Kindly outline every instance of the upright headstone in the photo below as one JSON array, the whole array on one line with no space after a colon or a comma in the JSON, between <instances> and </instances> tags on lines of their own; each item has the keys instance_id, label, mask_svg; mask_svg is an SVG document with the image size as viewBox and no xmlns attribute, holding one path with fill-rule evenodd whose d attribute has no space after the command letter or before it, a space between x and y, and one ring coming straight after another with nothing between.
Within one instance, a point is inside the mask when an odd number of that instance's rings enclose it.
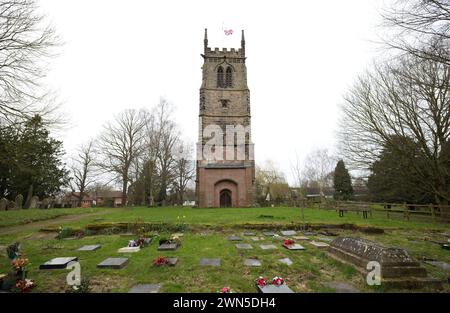
<instances>
[{"instance_id":1,"label":"upright headstone","mask_svg":"<svg viewBox=\"0 0 450 313\"><path fill-rule=\"evenodd\" d=\"M30 200L30 203L29 208L32 209L36 209L38 206L39 198L37 196L33 196Z\"/></svg>"},{"instance_id":2,"label":"upright headstone","mask_svg":"<svg viewBox=\"0 0 450 313\"><path fill-rule=\"evenodd\" d=\"M0 200L0 211L5 211L7 210L8 200L4 198L3 198L1 199Z\"/></svg>"},{"instance_id":3,"label":"upright headstone","mask_svg":"<svg viewBox=\"0 0 450 313\"><path fill-rule=\"evenodd\" d=\"M22 194L18 194L15 199L16 210L17 209L22 209L23 205L23 196Z\"/></svg>"},{"instance_id":4,"label":"upright headstone","mask_svg":"<svg viewBox=\"0 0 450 313\"><path fill-rule=\"evenodd\" d=\"M16 210L15 202L13 201L8 201L7 210L9 211Z\"/></svg>"},{"instance_id":5,"label":"upright headstone","mask_svg":"<svg viewBox=\"0 0 450 313\"><path fill-rule=\"evenodd\" d=\"M41 203L40 206L41 209L48 209L49 207L49 205L50 203L48 198L44 198Z\"/></svg>"}]
</instances>

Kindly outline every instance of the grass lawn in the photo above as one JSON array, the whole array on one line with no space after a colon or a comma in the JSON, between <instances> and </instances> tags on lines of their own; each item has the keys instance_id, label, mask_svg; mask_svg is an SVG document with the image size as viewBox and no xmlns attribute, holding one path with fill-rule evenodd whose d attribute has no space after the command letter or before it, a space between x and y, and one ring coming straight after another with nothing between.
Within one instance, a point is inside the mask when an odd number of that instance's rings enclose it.
<instances>
[{"instance_id":1,"label":"grass lawn","mask_svg":"<svg viewBox=\"0 0 450 313\"><path fill-rule=\"evenodd\" d=\"M82 275L90 279L95 292L125 292L138 283L162 283L162 292L215 292L228 285L236 292L257 292L254 283L259 276L270 278L276 276L285 277L290 288L297 292L334 292L323 284L330 281L345 281L364 292L383 292L382 288L374 289L365 285L363 277L351 266L342 264L328 257L324 251L314 247L307 242L299 241L307 250L301 251L290 251L282 247L280 239L263 236L258 226L289 229L302 222L299 208L261 208L203 209L181 208L137 208L26 210L0 213L0 250L0 274L9 271L8 261L4 254L5 246L16 241L22 242L22 250L30 260L29 277L37 282L36 292L61 292L65 290L67 270L38 270L39 265L54 257L77 256L81 265ZM367 234L357 231L343 230L342 235L363 237L383 244L405 248L416 258L429 257L450 263L450 252L424 239L447 240L439 233L450 232L450 225L417 221L389 220L384 216L377 215L365 220L355 213L349 213L343 218L339 218L337 212L312 209L305 209L305 221L310 224L334 224L351 223L356 225L381 227L385 229L385 234ZM188 228L182 240L182 245L177 251L165 252L157 251L157 239L139 252L127 255L117 253L117 249L126 246L133 235L119 234L87 236L74 240L55 240L56 233L42 232L38 230L47 225L80 228L92 224L120 222L133 223L137 221L175 225L179 222L178 216L186 222ZM106 258L124 256L131 258L129 264L121 270L97 269L96 265ZM161 255L179 257L179 263L174 267L152 267L152 260ZM231 234L241 235L247 243L253 245L253 250L236 250L235 243L227 240ZM200 267L199 258L221 258L221 268ZM425 264L431 278L447 279L447 272ZM93 252L78 252L77 248L87 244L102 244L102 248ZM262 267L250 268L243 265L245 258L257 258L262 261ZM248 237L242 236L243 232L252 228L263 240L256 243ZM263 250L258 246L263 243L273 243L279 248L275 250ZM287 256L295 263L289 267L277 261ZM159 229L159 237L170 236L169 230ZM16 226L33 220L41 221L22 226ZM448 283L442 291L450 292ZM60 217L70 215L71 219ZM418 291L436 291L428 289Z\"/></svg>"}]
</instances>

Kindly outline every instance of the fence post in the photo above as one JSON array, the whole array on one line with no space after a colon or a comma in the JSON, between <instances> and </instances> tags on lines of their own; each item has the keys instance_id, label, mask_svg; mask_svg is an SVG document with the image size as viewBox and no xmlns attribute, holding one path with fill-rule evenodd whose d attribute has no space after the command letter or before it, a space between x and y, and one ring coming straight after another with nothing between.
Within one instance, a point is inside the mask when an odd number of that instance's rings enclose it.
<instances>
[{"instance_id":1,"label":"fence post","mask_svg":"<svg viewBox=\"0 0 450 313\"><path fill-rule=\"evenodd\" d=\"M409 222L409 211L406 203L404 201L403 206L404 204L404 216Z\"/></svg>"},{"instance_id":2,"label":"fence post","mask_svg":"<svg viewBox=\"0 0 450 313\"><path fill-rule=\"evenodd\" d=\"M436 222L436 218L434 205L432 204L430 204L431 215L432 217L433 222Z\"/></svg>"},{"instance_id":3,"label":"fence post","mask_svg":"<svg viewBox=\"0 0 450 313\"><path fill-rule=\"evenodd\" d=\"M390 210L387 204L388 203L384 203L384 207L386 210L388 220L390 217L389 210Z\"/></svg>"}]
</instances>

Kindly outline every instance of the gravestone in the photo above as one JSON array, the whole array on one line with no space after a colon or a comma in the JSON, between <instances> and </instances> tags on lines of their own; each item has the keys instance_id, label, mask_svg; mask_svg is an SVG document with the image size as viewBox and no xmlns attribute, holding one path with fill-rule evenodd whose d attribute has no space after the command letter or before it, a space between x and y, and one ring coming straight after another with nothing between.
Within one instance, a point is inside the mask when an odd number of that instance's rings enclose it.
<instances>
[{"instance_id":1,"label":"gravestone","mask_svg":"<svg viewBox=\"0 0 450 313\"><path fill-rule=\"evenodd\" d=\"M267 236L272 237L276 234L275 233L271 231L266 231L268 232L263 232L263 235Z\"/></svg>"},{"instance_id":2,"label":"gravestone","mask_svg":"<svg viewBox=\"0 0 450 313\"><path fill-rule=\"evenodd\" d=\"M244 265L252 267L260 267L262 265L260 260L256 259L247 259L244 261Z\"/></svg>"},{"instance_id":3,"label":"gravestone","mask_svg":"<svg viewBox=\"0 0 450 313\"><path fill-rule=\"evenodd\" d=\"M124 266L128 264L129 259L127 258L108 258L106 259L97 265L97 268L101 268L120 269L124 267Z\"/></svg>"},{"instance_id":4,"label":"gravestone","mask_svg":"<svg viewBox=\"0 0 450 313\"><path fill-rule=\"evenodd\" d=\"M22 194L18 194L15 199L15 204L17 209L22 209L23 207L23 196Z\"/></svg>"},{"instance_id":5,"label":"gravestone","mask_svg":"<svg viewBox=\"0 0 450 313\"><path fill-rule=\"evenodd\" d=\"M284 231L281 231L281 234L284 236L292 236L297 234L297 232L293 230L288 230Z\"/></svg>"},{"instance_id":6,"label":"gravestone","mask_svg":"<svg viewBox=\"0 0 450 313\"><path fill-rule=\"evenodd\" d=\"M406 250L399 248L389 248L365 239L349 237L339 237L332 241L328 250L329 254L342 262L354 265L359 272L366 276L370 272L367 268L368 263L374 261L379 262L381 269L381 277L383 281L383 285L388 287L415 288L433 284L440 287L441 282L427 277L427 273L425 268L421 267L419 262L412 258Z\"/></svg>"},{"instance_id":7,"label":"gravestone","mask_svg":"<svg viewBox=\"0 0 450 313\"><path fill-rule=\"evenodd\" d=\"M326 237L319 237L316 239L323 241L329 242L333 241L333 239Z\"/></svg>"},{"instance_id":8,"label":"gravestone","mask_svg":"<svg viewBox=\"0 0 450 313\"><path fill-rule=\"evenodd\" d=\"M52 259L39 266L39 269L43 270L52 269L65 269L69 263L73 261L77 261L79 259L76 257L59 257Z\"/></svg>"},{"instance_id":9,"label":"gravestone","mask_svg":"<svg viewBox=\"0 0 450 313\"><path fill-rule=\"evenodd\" d=\"M304 232L302 233L306 236L313 236L318 234L315 232L310 232L306 231L308 232Z\"/></svg>"},{"instance_id":10,"label":"gravestone","mask_svg":"<svg viewBox=\"0 0 450 313\"><path fill-rule=\"evenodd\" d=\"M200 260L200 265L203 266L208 266L219 267L221 265L221 261L220 259L208 258L204 258Z\"/></svg>"},{"instance_id":11,"label":"gravestone","mask_svg":"<svg viewBox=\"0 0 450 313\"><path fill-rule=\"evenodd\" d=\"M175 257L173 258L167 258L168 263L166 264L170 266L175 266L177 264L178 260L179 259Z\"/></svg>"},{"instance_id":12,"label":"gravestone","mask_svg":"<svg viewBox=\"0 0 450 313\"><path fill-rule=\"evenodd\" d=\"M334 281L325 283L324 284L326 287L334 289L336 292L337 293L360 293L360 290L359 290L353 286L345 282L341 282Z\"/></svg>"},{"instance_id":13,"label":"gravestone","mask_svg":"<svg viewBox=\"0 0 450 313\"><path fill-rule=\"evenodd\" d=\"M293 236L292 238L296 240L310 240L310 238L306 236Z\"/></svg>"},{"instance_id":14,"label":"gravestone","mask_svg":"<svg viewBox=\"0 0 450 313\"><path fill-rule=\"evenodd\" d=\"M251 240L254 241L259 241L263 239L259 237L258 237L251 237Z\"/></svg>"},{"instance_id":15,"label":"gravestone","mask_svg":"<svg viewBox=\"0 0 450 313\"><path fill-rule=\"evenodd\" d=\"M140 251L140 247L125 247L118 249L118 253L135 253Z\"/></svg>"},{"instance_id":16,"label":"gravestone","mask_svg":"<svg viewBox=\"0 0 450 313\"><path fill-rule=\"evenodd\" d=\"M161 287L161 284L140 284L133 286L129 291L129 293L158 293Z\"/></svg>"},{"instance_id":17,"label":"gravestone","mask_svg":"<svg viewBox=\"0 0 450 313\"><path fill-rule=\"evenodd\" d=\"M249 244L237 244L235 245L237 249L242 250L249 250L254 248Z\"/></svg>"},{"instance_id":18,"label":"gravestone","mask_svg":"<svg viewBox=\"0 0 450 313\"><path fill-rule=\"evenodd\" d=\"M227 239L230 241L242 241L242 238L237 236L233 236L235 235L231 236Z\"/></svg>"},{"instance_id":19,"label":"gravestone","mask_svg":"<svg viewBox=\"0 0 450 313\"><path fill-rule=\"evenodd\" d=\"M438 267L444 270L449 271L450 271L450 264L446 263L447 262L437 261L426 261L423 263L426 263L436 267Z\"/></svg>"},{"instance_id":20,"label":"gravestone","mask_svg":"<svg viewBox=\"0 0 450 313\"><path fill-rule=\"evenodd\" d=\"M328 243L321 242L315 241L311 241L310 244L318 248L326 248L330 246Z\"/></svg>"},{"instance_id":21,"label":"gravestone","mask_svg":"<svg viewBox=\"0 0 450 313\"><path fill-rule=\"evenodd\" d=\"M2 198L1 200L0 198L0 211L5 211L7 210L8 200L6 198Z\"/></svg>"},{"instance_id":22,"label":"gravestone","mask_svg":"<svg viewBox=\"0 0 450 313\"><path fill-rule=\"evenodd\" d=\"M244 232L243 235L246 236L255 236L255 233L253 232Z\"/></svg>"},{"instance_id":23,"label":"gravestone","mask_svg":"<svg viewBox=\"0 0 450 313\"><path fill-rule=\"evenodd\" d=\"M293 264L292 260L288 258L282 258L284 259L279 259L279 263L280 262L289 266Z\"/></svg>"},{"instance_id":24,"label":"gravestone","mask_svg":"<svg viewBox=\"0 0 450 313\"><path fill-rule=\"evenodd\" d=\"M44 198L41 202L40 207L40 209L48 209L50 204L50 202L48 198Z\"/></svg>"},{"instance_id":25,"label":"gravestone","mask_svg":"<svg viewBox=\"0 0 450 313\"><path fill-rule=\"evenodd\" d=\"M274 245L272 244L263 244L261 246L260 244L260 248L263 250L267 250L276 249L278 248Z\"/></svg>"},{"instance_id":26,"label":"gravestone","mask_svg":"<svg viewBox=\"0 0 450 313\"><path fill-rule=\"evenodd\" d=\"M39 198L37 196L33 196L32 198L31 196L29 208L32 209L36 209L38 206Z\"/></svg>"},{"instance_id":27,"label":"gravestone","mask_svg":"<svg viewBox=\"0 0 450 313\"><path fill-rule=\"evenodd\" d=\"M158 247L159 252L160 251L172 251L177 249L178 248L178 244L176 243L164 243L162 244Z\"/></svg>"},{"instance_id":28,"label":"gravestone","mask_svg":"<svg viewBox=\"0 0 450 313\"><path fill-rule=\"evenodd\" d=\"M101 248L101 245L99 244L95 245L86 245L79 248L78 251L95 251Z\"/></svg>"},{"instance_id":29,"label":"gravestone","mask_svg":"<svg viewBox=\"0 0 450 313\"><path fill-rule=\"evenodd\" d=\"M302 245L298 244L295 243L295 244L288 245L284 244L282 245L286 248L290 250L305 250L305 249Z\"/></svg>"},{"instance_id":30,"label":"gravestone","mask_svg":"<svg viewBox=\"0 0 450 313\"><path fill-rule=\"evenodd\" d=\"M183 237L184 235L184 233L174 233L173 235L172 233L172 238L175 237Z\"/></svg>"},{"instance_id":31,"label":"gravestone","mask_svg":"<svg viewBox=\"0 0 450 313\"><path fill-rule=\"evenodd\" d=\"M13 201L8 201L7 206L7 210L10 211L16 210L15 202Z\"/></svg>"},{"instance_id":32,"label":"gravestone","mask_svg":"<svg viewBox=\"0 0 450 313\"><path fill-rule=\"evenodd\" d=\"M276 285L268 284L270 285L262 286L258 286L258 288L259 292L264 293L294 293L286 284L280 285Z\"/></svg>"}]
</instances>

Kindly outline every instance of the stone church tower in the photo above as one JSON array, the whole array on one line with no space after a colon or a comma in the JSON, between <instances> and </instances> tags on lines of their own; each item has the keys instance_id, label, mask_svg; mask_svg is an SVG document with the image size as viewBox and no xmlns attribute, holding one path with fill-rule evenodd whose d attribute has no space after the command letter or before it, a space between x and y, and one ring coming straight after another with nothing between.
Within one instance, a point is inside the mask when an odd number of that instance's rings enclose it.
<instances>
[{"instance_id":1,"label":"stone church tower","mask_svg":"<svg viewBox=\"0 0 450 313\"><path fill-rule=\"evenodd\" d=\"M199 140L197 144L197 164L196 189L197 203L199 207L249 207L255 204L255 167L250 129L251 125L250 94L247 84L247 76L244 31L242 31L241 48L237 49L217 48L212 49L208 47L207 31L205 28L204 47L202 73L202 84L200 90L199 127Z\"/></svg>"}]
</instances>

